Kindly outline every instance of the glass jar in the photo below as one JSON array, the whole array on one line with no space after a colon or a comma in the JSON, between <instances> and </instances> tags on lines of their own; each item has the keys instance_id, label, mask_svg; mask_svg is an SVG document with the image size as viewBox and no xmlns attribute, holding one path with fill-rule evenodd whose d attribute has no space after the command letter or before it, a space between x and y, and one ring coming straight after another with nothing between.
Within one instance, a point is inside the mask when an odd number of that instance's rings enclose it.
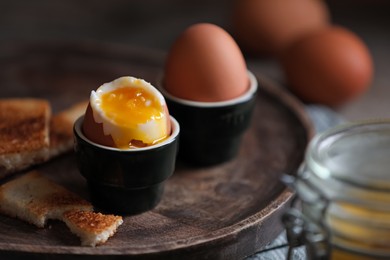
<instances>
[{"instance_id":1,"label":"glass jar","mask_svg":"<svg viewBox=\"0 0 390 260\"><path fill-rule=\"evenodd\" d=\"M309 259L390 259L390 120L377 120L367 122L348 124L337 127L318 135L311 141L307 150L305 160L294 182L294 187L301 202L301 219L304 241Z\"/></svg>"}]
</instances>

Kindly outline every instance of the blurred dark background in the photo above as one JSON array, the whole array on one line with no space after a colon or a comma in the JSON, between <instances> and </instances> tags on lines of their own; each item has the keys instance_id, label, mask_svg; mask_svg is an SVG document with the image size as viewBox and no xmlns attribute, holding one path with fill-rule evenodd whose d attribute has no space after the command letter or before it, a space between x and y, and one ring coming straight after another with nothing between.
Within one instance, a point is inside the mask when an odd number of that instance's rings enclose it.
<instances>
[{"instance_id":1,"label":"blurred dark background","mask_svg":"<svg viewBox=\"0 0 390 260\"><path fill-rule=\"evenodd\" d=\"M82 41L115 43L153 49L166 53L177 35L190 25L199 22L212 22L230 31L232 0L220 0L212 1L200 0L196 1L162 0L148 1L134 0L130 1L122 0L99 1L95 0L78 1L74 0L63 1L53 0L36 0L32 1L20 0L6 1L2 0L0 4L0 46L8 45L16 43L25 43L47 41L66 41L75 42ZM368 92L356 100L340 108L338 112L348 119L358 119L370 117L387 117L390 111L389 106L390 90L388 86L390 79L390 21L390 1L384 0L326 0L333 23L343 25L356 33L365 41L371 52L374 60L375 72L374 80ZM277 63L271 59L248 58L249 67L270 77L282 84L283 79Z\"/></svg>"}]
</instances>

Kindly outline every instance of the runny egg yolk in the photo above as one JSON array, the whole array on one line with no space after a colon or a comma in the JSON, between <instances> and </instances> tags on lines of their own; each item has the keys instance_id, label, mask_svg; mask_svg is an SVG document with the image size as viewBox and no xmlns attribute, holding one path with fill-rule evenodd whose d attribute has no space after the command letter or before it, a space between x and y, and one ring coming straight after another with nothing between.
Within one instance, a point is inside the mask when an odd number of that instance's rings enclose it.
<instances>
[{"instance_id":1,"label":"runny egg yolk","mask_svg":"<svg viewBox=\"0 0 390 260\"><path fill-rule=\"evenodd\" d=\"M120 128L125 128L127 131L121 131L120 134L113 134L112 137L115 144L118 148L140 147L154 144L166 138L166 134L160 134L158 139L150 140L148 128L148 122L157 122L162 120L166 120L163 109L157 97L145 89L138 87L125 87L118 88L106 93L102 94L100 107L107 118ZM164 132L164 129L156 129L155 131ZM144 131L142 131L142 125L144 125Z\"/></svg>"}]
</instances>

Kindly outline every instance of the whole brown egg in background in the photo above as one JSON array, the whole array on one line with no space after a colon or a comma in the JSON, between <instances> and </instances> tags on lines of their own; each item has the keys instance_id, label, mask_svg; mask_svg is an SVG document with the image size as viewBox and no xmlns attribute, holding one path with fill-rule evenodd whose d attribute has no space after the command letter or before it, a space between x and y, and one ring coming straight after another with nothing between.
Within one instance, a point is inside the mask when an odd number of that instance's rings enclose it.
<instances>
[{"instance_id":1,"label":"whole brown egg in background","mask_svg":"<svg viewBox=\"0 0 390 260\"><path fill-rule=\"evenodd\" d=\"M282 55L280 61L287 81L287 85L293 93L306 102L313 103L319 103L334 107L340 106L362 94L369 86L373 77L373 63L371 55L365 43L353 32L345 28L338 26L330 26L328 27L311 33L303 37L290 46Z\"/></svg>"},{"instance_id":2,"label":"whole brown egg in background","mask_svg":"<svg viewBox=\"0 0 390 260\"><path fill-rule=\"evenodd\" d=\"M330 18L330 14L327 5L321 0L236 0L232 10L232 33L243 51L254 55L276 55L282 51L300 37L308 33L322 28L328 26Z\"/></svg>"}]
</instances>

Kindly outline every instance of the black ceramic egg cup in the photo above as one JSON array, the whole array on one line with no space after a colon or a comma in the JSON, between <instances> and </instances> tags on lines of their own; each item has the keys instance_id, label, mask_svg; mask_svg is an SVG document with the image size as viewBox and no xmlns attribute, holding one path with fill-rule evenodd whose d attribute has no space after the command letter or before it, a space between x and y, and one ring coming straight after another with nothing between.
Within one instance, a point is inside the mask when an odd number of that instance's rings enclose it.
<instances>
[{"instance_id":1,"label":"black ceramic egg cup","mask_svg":"<svg viewBox=\"0 0 390 260\"><path fill-rule=\"evenodd\" d=\"M86 138L81 129L83 117L80 117L75 123L74 128L76 157L80 173L86 178L90 192L91 198L93 205L105 211L120 214L135 214L144 212L153 208L158 204L162 197L165 181L173 174L175 167L180 127L176 120L171 117L172 131L171 136L162 142L153 146L143 148L124 150L100 145L93 142Z\"/></svg>"},{"instance_id":2,"label":"black ceramic egg cup","mask_svg":"<svg viewBox=\"0 0 390 260\"><path fill-rule=\"evenodd\" d=\"M236 156L239 150L242 137L245 132L249 127L255 105L258 85L256 77L252 73L248 71L249 87L247 91L242 95L236 98L230 100L218 102L197 102L178 98L165 91L162 78L159 78L158 87L164 96L168 106L170 114L176 118L180 124L181 129L180 138L180 145L178 159L192 166L198 167L211 166L227 162Z\"/></svg>"}]
</instances>

